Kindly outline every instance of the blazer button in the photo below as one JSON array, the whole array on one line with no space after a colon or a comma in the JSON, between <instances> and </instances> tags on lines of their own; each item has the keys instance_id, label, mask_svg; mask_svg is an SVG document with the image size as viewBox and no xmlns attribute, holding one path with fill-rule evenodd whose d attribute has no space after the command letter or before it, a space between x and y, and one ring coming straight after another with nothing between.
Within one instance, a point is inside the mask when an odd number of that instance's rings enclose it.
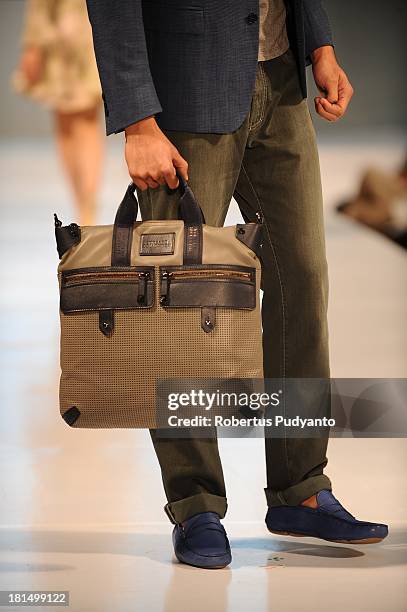
<instances>
[{"instance_id":1,"label":"blazer button","mask_svg":"<svg viewBox=\"0 0 407 612\"><path fill-rule=\"evenodd\" d=\"M258 15L255 13L250 13L246 18L246 22L250 25L256 23L258 19Z\"/></svg>"}]
</instances>

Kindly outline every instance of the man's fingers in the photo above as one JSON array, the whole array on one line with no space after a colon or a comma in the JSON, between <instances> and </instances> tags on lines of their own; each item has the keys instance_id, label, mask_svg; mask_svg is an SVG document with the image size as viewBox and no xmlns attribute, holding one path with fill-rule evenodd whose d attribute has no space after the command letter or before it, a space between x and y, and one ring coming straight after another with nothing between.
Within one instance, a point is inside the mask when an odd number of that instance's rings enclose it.
<instances>
[{"instance_id":1,"label":"man's fingers","mask_svg":"<svg viewBox=\"0 0 407 612\"><path fill-rule=\"evenodd\" d=\"M345 75L344 75L341 80L339 91L339 98L338 103L342 108L345 113L350 102L354 92L352 86L347 79Z\"/></svg>"},{"instance_id":2,"label":"man's fingers","mask_svg":"<svg viewBox=\"0 0 407 612\"><path fill-rule=\"evenodd\" d=\"M318 114L319 115L323 118L331 122L334 122L338 120L337 116L330 113L325 110L321 102L321 99L317 98L315 100L315 109Z\"/></svg>"},{"instance_id":3,"label":"man's fingers","mask_svg":"<svg viewBox=\"0 0 407 612\"><path fill-rule=\"evenodd\" d=\"M339 119L343 114L343 110L339 103L335 104L331 104L327 99L321 98L320 103L325 111L333 115L337 118Z\"/></svg>"},{"instance_id":4,"label":"man's fingers","mask_svg":"<svg viewBox=\"0 0 407 612\"><path fill-rule=\"evenodd\" d=\"M188 179L188 165L178 152L176 148L157 127L146 126L142 121L131 126L125 131L126 139L125 156L129 172L134 184L143 191L148 188L156 189L160 186L167 185L169 189L173 190L177 188L179 184L178 173Z\"/></svg>"},{"instance_id":5,"label":"man's fingers","mask_svg":"<svg viewBox=\"0 0 407 612\"><path fill-rule=\"evenodd\" d=\"M139 178L132 177L133 182L141 191L145 191L148 188L148 184L143 180Z\"/></svg>"},{"instance_id":6,"label":"man's fingers","mask_svg":"<svg viewBox=\"0 0 407 612\"><path fill-rule=\"evenodd\" d=\"M329 121L334 122L341 118L345 113L353 94L353 89L348 79L346 74L337 63L334 57L327 62L318 61L318 55L313 63L313 71L315 82L321 94L315 98L315 107L316 111L320 116Z\"/></svg>"},{"instance_id":7,"label":"man's fingers","mask_svg":"<svg viewBox=\"0 0 407 612\"><path fill-rule=\"evenodd\" d=\"M163 172L163 175L166 183L170 189L175 189L177 188L179 184L179 180L177 176L176 175L176 171L174 166L171 167L173 168L169 168Z\"/></svg>"},{"instance_id":8,"label":"man's fingers","mask_svg":"<svg viewBox=\"0 0 407 612\"><path fill-rule=\"evenodd\" d=\"M148 186L154 189L158 187L159 185L159 181L154 178L150 177L149 176L146 180Z\"/></svg>"},{"instance_id":9,"label":"man's fingers","mask_svg":"<svg viewBox=\"0 0 407 612\"><path fill-rule=\"evenodd\" d=\"M178 185L178 180L175 174L175 169L173 172L169 170L168 172L160 175L146 176L142 178L134 176L132 178L134 184L142 190L149 188L155 189L162 185L168 184L172 188L176 188ZM175 176L175 182L173 181Z\"/></svg>"},{"instance_id":10,"label":"man's fingers","mask_svg":"<svg viewBox=\"0 0 407 612\"><path fill-rule=\"evenodd\" d=\"M322 99L320 98L316 98L315 101L315 109L318 114L325 119L331 121L335 121L339 118L335 115L334 115L325 109L322 103Z\"/></svg>"},{"instance_id":11,"label":"man's fingers","mask_svg":"<svg viewBox=\"0 0 407 612\"><path fill-rule=\"evenodd\" d=\"M350 102L353 95L353 89L349 82L347 82L339 89L339 96L337 104L330 104L329 101L323 98L322 97L320 101L326 111L338 116L338 118L342 117L346 112Z\"/></svg>"},{"instance_id":12,"label":"man's fingers","mask_svg":"<svg viewBox=\"0 0 407 612\"><path fill-rule=\"evenodd\" d=\"M342 116L346 111L350 102L352 95L352 94L345 92L341 92L340 97L338 102L338 106L342 109Z\"/></svg>"},{"instance_id":13,"label":"man's fingers","mask_svg":"<svg viewBox=\"0 0 407 612\"><path fill-rule=\"evenodd\" d=\"M155 186L149 183L150 187L156 188L160 185L164 185L166 184L166 180L163 171L158 171L153 172L150 173L149 176L150 179L155 182Z\"/></svg>"},{"instance_id":14,"label":"man's fingers","mask_svg":"<svg viewBox=\"0 0 407 612\"><path fill-rule=\"evenodd\" d=\"M176 151L176 152L173 158L173 163L176 168L181 175L182 175L185 180L188 180L188 164L184 158Z\"/></svg>"}]
</instances>

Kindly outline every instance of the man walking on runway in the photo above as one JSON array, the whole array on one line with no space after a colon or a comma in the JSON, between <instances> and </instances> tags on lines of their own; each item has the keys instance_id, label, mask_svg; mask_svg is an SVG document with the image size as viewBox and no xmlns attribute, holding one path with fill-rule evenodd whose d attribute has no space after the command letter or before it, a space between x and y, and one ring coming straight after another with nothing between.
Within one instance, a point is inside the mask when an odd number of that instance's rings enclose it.
<instances>
[{"instance_id":1,"label":"man walking on runway","mask_svg":"<svg viewBox=\"0 0 407 612\"><path fill-rule=\"evenodd\" d=\"M305 65L310 64L320 94L315 100L316 113L332 123L344 115L353 93L346 74L337 63L329 21L320 0L170 0L160 3L150 0L87 0L104 100L107 134L126 132L125 154L130 175L137 187L143 219L162 219L176 217L177 193L167 191L178 187L177 171L189 181L209 225L223 226L231 198L235 198L246 221L256 221L256 211L261 213L266 231L263 252L263 327L264 373L266 378L329 378L327 311L328 285L319 163L314 130L306 99ZM332 494L330 480L325 473L327 439L265 438L267 485L265 491L268 508L266 523L271 532L308 535L334 541L364 543L377 542L387 536L387 525L359 521L349 514ZM201 567L224 567L232 560L228 540L220 521L227 509L226 493L216 439L163 439L151 431L168 501L165 509L174 526L174 550L179 561Z\"/></svg>"}]
</instances>

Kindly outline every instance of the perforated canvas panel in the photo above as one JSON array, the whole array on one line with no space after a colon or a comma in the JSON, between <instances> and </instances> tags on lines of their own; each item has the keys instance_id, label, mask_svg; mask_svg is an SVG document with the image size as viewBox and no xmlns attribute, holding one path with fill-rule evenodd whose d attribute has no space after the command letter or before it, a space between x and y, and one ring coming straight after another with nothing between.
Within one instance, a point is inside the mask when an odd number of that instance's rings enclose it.
<instances>
[{"instance_id":1,"label":"perforated canvas panel","mask_svg":"<svg viewBox=\"0 0 407 612\"><path fill-rule=\"evenodd\" d=\"M158 304L160 274L156 273L156 286L155 303L151 309L117 310L114 314L114 333L108 338L99 331L99 313L95 311L65 314L60 311L61 337L61 346L60 410L62 414L72 406L76 406L81 414L73 427L100 428L118 427L131 428L155 427L155 388L157 378L207 377L222 378L261 378L263 374L261 323L259 303L260 273L257 269L257 304L254 310L217 309L215 330L206 334L201 327L201 308L176 308L166 309Z\"/></svg>"}]
</instances>

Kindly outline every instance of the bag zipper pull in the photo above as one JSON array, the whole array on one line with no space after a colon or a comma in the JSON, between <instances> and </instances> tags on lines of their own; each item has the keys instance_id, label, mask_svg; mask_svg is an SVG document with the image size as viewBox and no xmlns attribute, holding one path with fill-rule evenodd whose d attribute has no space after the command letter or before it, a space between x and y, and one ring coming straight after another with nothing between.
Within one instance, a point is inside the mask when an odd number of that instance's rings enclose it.
<instances>
[{"instance_id":1,"label":"bag zipper pull","mask_svg":"<svg viewBox=\"0 0 407 612\"><path fill-rule=\"evenodd\" d=\"M164 271L161 276L161 281L160 304L164 306L167 302L170 285L171 278L173 274L172 272Z\"/></svg>"},{"instance_id":2,"label":"bag zipper pull","mask_svg":"<svg viewBox=\"0 0 407 612\"><path fill-rule=\"evenodd\" d=\"M150 272L146 271L139 273L138 293L137 302L140 304L144 304L146 303L147 293L147 281L149 280L150 276Z\"/></svg>"}]
</instances>

